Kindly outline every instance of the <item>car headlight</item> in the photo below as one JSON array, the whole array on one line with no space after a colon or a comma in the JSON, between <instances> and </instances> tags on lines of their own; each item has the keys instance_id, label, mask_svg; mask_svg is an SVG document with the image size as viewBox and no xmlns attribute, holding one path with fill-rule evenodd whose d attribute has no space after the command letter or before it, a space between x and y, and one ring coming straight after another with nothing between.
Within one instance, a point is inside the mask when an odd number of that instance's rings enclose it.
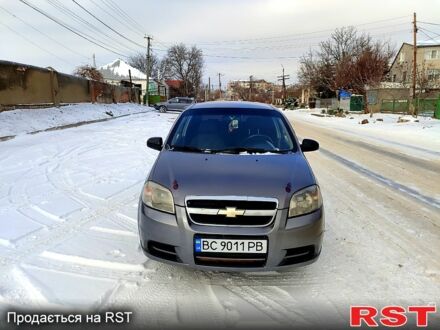
<instances>
[{"instance_id":1,"label":"car headlight","mask_svg":"<svg viewBox=\"0 0 440 330\"><path fill-rule=\"evenodd\" d=\"M318 209L322 206L322 199L319 187L316 185L308 187L297 192L293 195L290 201L289 209L289 213L288 217L294 217L305 214L310 213Z\"/></svg>"},{"instance_id":2,"label":"car headlight","mask_svg":"<svg viewBox=\"0 0 440 330\"><path fill-rule=\"evenodd\" d=\"M144 186L142 195L142 199L143 203L152 208L165 212L174 214L175 210L174 209L174 202L172 194L170 190L158 184L151 181L147 181Z\"/></svg>"}]
</instances>

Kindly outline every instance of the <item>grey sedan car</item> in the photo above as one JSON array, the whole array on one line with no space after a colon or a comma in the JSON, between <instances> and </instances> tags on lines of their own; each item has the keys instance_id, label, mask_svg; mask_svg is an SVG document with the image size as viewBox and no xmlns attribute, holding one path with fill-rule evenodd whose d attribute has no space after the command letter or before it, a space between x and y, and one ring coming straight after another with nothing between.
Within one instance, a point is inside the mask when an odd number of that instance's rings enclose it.
<instances>
[{"instance_id":1,"label":"grey sedan car","mask_svg":"<svg viewBox=\"0 0 440 330\"><path fill-rule=\"evenodd\" d=\"M324 227L324 211L319 185L303 153L319 149L319 143L304 138L300 144L289 123L280 111L269 105L245 102L207 102L193 105L179 116L165 141L158 137L150 138L147 143L149 147L160 151L144 185L139 201L138 222L141 247L148 257L155 260L207 270L234 271L260 271L275 270L312 263L320 256Z\"/></svg>"},{"instance_id":2,"label":"grey sedan car","mask_svg":"<svg viewBox=\"0 0 440 330\"><path fill-rule=\"evenodd\" d=\"M153 105L155 109L159 110L160 112L173 111L182 111L192 105L196 101L192 98L188 97L177 97L173 98L168 100L169 101L158 103Z\"/></svg>"}]
</instances>

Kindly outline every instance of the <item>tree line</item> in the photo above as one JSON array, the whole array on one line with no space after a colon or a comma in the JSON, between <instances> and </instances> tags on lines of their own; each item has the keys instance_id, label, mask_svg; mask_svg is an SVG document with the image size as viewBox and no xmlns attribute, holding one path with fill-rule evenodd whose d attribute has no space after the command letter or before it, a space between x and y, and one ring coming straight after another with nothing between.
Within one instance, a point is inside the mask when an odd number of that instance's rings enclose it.
<instances>
[{"instance_id":1,"label":"tree line","mask_svg":"<svg viewBox=\"0 0 440 330\"><path fill-rule=\"evenodd\" d=\"M150 76L162 80L174 79L182 81L178 93L183 96L196 97L201 89L204 63L202 50L194 46L189 47L183 44L179 44L170 47L164 57L160 58L153 54L150 57ZM129 57L128 62L129 64L143 72L147 72L147 65L146 54L142 53L138 53Z\"/></svg>"},{"instance_id":2,"label":"tree line","mask_svg":"<svg viewBox=\"0 0 440 330\"><path fill-rule=\"evenodd\" d=\"M300 65L298 77L301 84L312 89L321 97L334 97L339 89L348 90L356 94L365 94L365 87L369 85L376 85L384 79L389 70L390 60L394 57L395 51L388 41L381 41L375 40L368 34L359 32L353 27L344 27L334 31L328 40L321 42L316 50L311 50L300 59Z\"/></svg>"}]
</instances>

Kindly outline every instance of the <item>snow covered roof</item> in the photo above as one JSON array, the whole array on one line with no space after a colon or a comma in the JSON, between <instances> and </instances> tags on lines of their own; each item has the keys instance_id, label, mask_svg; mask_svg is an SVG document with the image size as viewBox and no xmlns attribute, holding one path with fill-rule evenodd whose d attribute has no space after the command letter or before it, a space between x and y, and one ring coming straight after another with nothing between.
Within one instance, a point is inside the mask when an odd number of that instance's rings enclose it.
<instances>
[{"instance_id":1,"label":"snow covered roof","mask_svg":"<svg viewBox=\"0 0 440 330\"><path fill-rule=\"evenodd\" d=\"M129 80L129 69L131 72L132 79L146 79L146 75L139 70L131 66L121 59L117 59L112 62L108 64L102 66L97 69L103 74L104 79L120 80L124 79L125 80Z\"/></svg>"},{"instance_id":2,"label":"snow covered roof","mask_svg":"<svg viewBox=\"0 0 440 330\"><path fill-rule=\"evenodd\" d=\"M440 40L436 40L430 39L432 40L422 40L417 42L417 46L440 46Z\"/></svg>"}]
</instances>

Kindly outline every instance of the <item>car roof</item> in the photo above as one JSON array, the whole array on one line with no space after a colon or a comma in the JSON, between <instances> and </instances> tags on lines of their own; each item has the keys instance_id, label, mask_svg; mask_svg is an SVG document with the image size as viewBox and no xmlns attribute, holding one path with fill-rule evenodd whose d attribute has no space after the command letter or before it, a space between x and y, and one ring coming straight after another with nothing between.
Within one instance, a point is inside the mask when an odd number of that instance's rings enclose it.
<instances>
[{"instance_id":1,"label":"car roof","mask_svg":"<svg viewBox=\"0 0 440 330\"><path fill-rule=\"evenodd\" d=\"M262 103L255 102L237 101L212 101L210 102L205 102L197 103L190 107L192 109L208 109L231 108L252 109L271 110L278 110L271 105Z\"/></svg>"}]
</instances>

